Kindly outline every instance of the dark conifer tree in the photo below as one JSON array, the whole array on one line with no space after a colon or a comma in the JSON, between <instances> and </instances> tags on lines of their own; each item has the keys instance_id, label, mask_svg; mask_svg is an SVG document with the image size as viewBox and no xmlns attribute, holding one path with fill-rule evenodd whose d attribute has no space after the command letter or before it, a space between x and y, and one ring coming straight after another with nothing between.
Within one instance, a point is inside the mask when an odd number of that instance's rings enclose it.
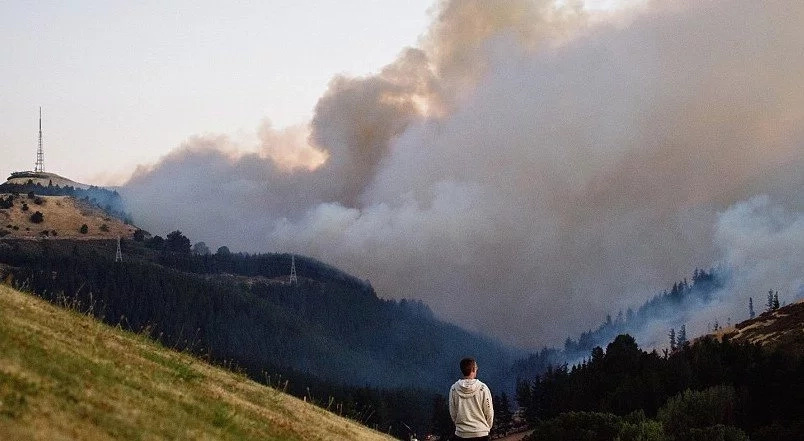
<instances>
[{"instance_id":1,"label":"dark conifer tree","mask_svg":"<svg viewBox=\"0 0 804 441\"><path fill-rule=\"evenodd\" d=\"M674 328L671 328L670 333L669 331L670 347L671 351L676 349L676 334Z\"/></svg>"},{"instance_id":2,"label":"dark conifer tree","mask_svg":"<svg viewBox=\"0 0 804 441\"><path fill-rule=\"evenodd\" d=\"M493 397L495 418L494 416L494 423L493 432L500 435L506 435L511 427L513 415L511 409L510 402L506 393L504 391L501 395Z\"/></svg>"},{"instance_id":3,"label":"dark conifer tree","mask_svg":"<svg viewBox=\"0 0 804 441\"><path fill-rule=\"evenodd\" d=\"M686 327L683 323L678 333L677 339L676 343L678 348L683 348L688 342L686 334Z\"/></svg>"},{"instance_id":4,"label":"dark conifer tree","mask_svg":"<svg viewBox=\"0 0 804 441\"><path fill-rule=\"evenodd\" d=\"M752 297L749 297L749 318L751 319L755 318L755 313L753 305L753 301Z\"/></svg>"}]
</instances>

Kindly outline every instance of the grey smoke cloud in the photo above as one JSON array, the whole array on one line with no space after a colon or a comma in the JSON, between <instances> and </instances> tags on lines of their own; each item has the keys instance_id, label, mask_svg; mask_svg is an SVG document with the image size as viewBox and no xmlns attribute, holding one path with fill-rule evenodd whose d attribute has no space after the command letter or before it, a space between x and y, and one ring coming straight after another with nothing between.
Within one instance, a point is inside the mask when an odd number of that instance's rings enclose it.
<instances>
[{"instance_id":1,"label":"grey smoke cloud","mask_svg":"<svg viewBox=\"0 0 804 441\"><path fill-rule=\"evenodd\" d=\"M577 5L558 10L548 1L483 2L479 1L442 1L431 29L418 48L405 49L397 60L373 77L336 77L318 104L306 138L298 127L279 131L263 125L258 146L238 146L225 137L192 138L157 164L137 171L123 191L140 226L160 234L179 227L193 239L246 251L290 251L318 257L372 282L380 296L421 298L446 319L524 347L561 343L566 336L597 326L604 314L635 306L698 268L722 261L744 268L729 256L755 253L749 243L730 240L725 226L753 196L765 193L778 209L800 214L804 184L804 92L799 76L804 70L804 5L794 2L658 2L617 25L591 22ZM802 277L800 263L777 265L791 281ZM787 259L796 259L804 250L800 241L790 241ZM772 282L774 271L766 271L744 291ZM804 236L801 223L792 223L789 234Z\"/></svg>"}]
</instances>

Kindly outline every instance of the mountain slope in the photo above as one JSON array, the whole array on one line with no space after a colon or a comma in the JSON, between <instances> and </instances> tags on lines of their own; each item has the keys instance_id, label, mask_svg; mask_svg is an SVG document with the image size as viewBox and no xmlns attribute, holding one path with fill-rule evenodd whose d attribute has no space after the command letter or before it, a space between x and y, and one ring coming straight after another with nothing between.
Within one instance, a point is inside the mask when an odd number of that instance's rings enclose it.
<instances>
[{"instance_id":1,"label":"mountain slope","mask_svg":"<svg viewBox=\"0 0 804 441\"><path fill-rule=\"evenodd\" d=\"M720 339L726 339L732 342L758 343L765 347L781 350L793 354L804 355L804 300L774 310L765 312L754 318L739 323L733 327L725 328L713 335Z\"/></svg>"},{"instance_id":2,"label":"mountain slope","mask_svg":"<svg viewBox=\"0 0 804 441\"><path fill-rule=\"evenodd\" d=\"M0 285L0 433L3 439L93 440L98 439L276 439L321 440L338 439L377 440L390 438L270 388L262 386L239 375L207 364L193 357L166 349L141 336L107 326L90 317L59 308L33 296Z\"/></svg>"},{"instance_id":3,"label":"mountain slope","mask_svg":"<svg viewBox=\"0 0 804 441\"><path fill-rule=\"evenodd\" d=\"M513 352L491 340L437 320L421 302L382 300L368 283L301 255L295 259L299 280L294 286L282 281L291 266L291 256L279 254L247 255L194 255L161 250L157 252L134 241L122 241L123 262L114 263L115 242L80 240L0 240L0 274L9 273L15 282L54 302L62 295L86 305L96 302L98 313L108 323L136 331L148 327L163 343L205 352L218 361L233 360L259 381L266 369L286 375L293 371L339 385L427 389L441 392L454 381L456 361L470 353L483 358L485 378L499 391L509 372ZM306 378L295 385L305 387ZM318 399L328 400L329 393Z\"/></svg>"},{"instance_id":4,"label":"mountain slope","mask_svg":"<svg viewBox=\"0 0 804 441\"><path fill-rule=\"evenodd\" d=\"M15 238L32 238L47 237L70 238L115 238L119 236L125 238L131 237L137 228L126 224L121 220L112 216L87 201L83 201L69 196L38 196L31 198L0 193L0 199L12 205L6 208L0 204L0 237ZM36 211L43 214L42 220L37 223L30 218ZM82 225L88 225L85 233L80 232Z\"/></svg>"}]
</instances>

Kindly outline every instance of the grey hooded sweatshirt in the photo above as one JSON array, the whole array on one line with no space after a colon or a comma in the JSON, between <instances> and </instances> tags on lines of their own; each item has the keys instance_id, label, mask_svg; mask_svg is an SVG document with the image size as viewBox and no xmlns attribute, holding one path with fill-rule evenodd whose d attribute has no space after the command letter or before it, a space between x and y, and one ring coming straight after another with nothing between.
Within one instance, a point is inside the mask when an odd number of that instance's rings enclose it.
<instances>
[{"instance_id":1,"label":"grey hooded sweatshirt","mask_svg":"<svg viewBox=\"0 0 804 441\"><path fill-rule=\"evenodd\" d=\"M492 427L494 414L491 394L489 388L478 379L462 379L451 385L449 401L449 411L456 428L455 434L459 437L464 438L482 437L488 435Z\"/></svg>"}]
</instances>

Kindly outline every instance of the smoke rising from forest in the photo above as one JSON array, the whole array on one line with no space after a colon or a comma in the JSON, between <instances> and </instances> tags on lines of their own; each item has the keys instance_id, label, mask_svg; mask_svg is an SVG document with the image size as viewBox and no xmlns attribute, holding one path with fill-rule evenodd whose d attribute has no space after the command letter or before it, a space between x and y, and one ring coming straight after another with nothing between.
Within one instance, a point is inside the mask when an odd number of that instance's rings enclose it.
<instances>
[{"instance_id":1,"label":"smoke rising from forest","mask_svg":"<svg viewBox=\"0 0 804 441\"><path fill-rule=\"evenodd\" d=\"M801 295L804 195L804 92L799 76L804 69L804 4L786 1L653 2L610 23L594 20L572 1L560 9L547 0L506 1L459 0L439 2L431 28L416 48L403 49L396 61L370 77L336 77L318 103L310 127L285 129L259 128L259 146L237 145L225 136L192 137L156 164L139 168L122 190L138 225L160 235L178 227L193 240L244 251L288 251L316 257L372 282L380 297L423 299L443 318L524 347L561 343L565 337L596 326L605 314L635 306L698 268L722 262L738 268L727 307L746 309L747 296L756 288L755 301L774 286L790 297ZM775 243L785 248L775 259L767 254ZM770 239L767 231L784 232Z\"/></svg>"}]
</instances>

